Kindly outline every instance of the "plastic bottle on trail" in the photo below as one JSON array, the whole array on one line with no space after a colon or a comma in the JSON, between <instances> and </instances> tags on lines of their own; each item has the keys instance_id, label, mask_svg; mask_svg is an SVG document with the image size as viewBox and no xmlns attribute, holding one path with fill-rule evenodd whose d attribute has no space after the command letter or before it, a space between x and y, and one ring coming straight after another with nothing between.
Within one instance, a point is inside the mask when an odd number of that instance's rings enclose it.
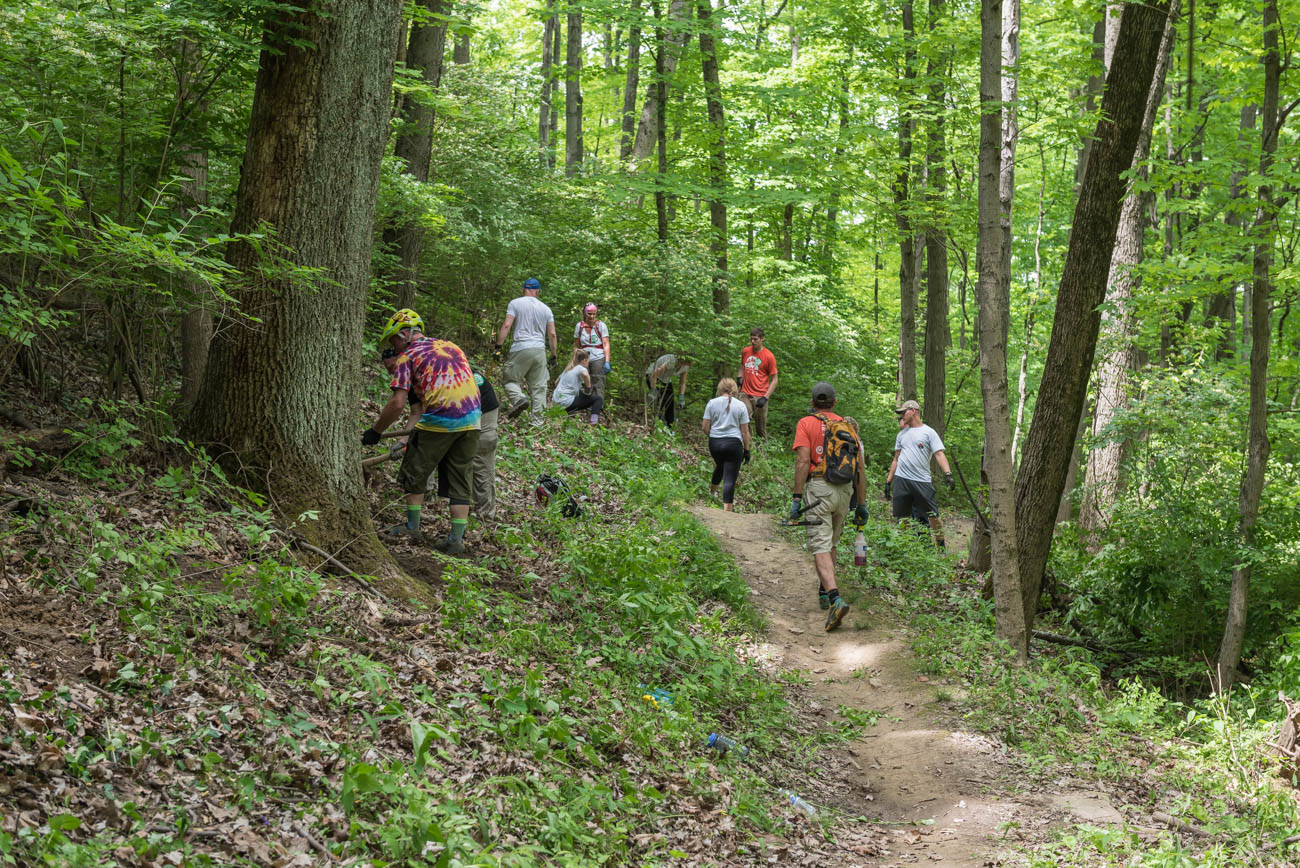
<instances>
[{"instance_id":1,"label":"plastic bottle on trail","mask_svg":"<svg viewBox=\"0 0 1300 868\"><path fill-rule=\"evenodd\" d=\"M787 802L798 812L804 814L807 818L811 819L815 817L816 811L815 807L790 790L786 789L780 789L779 793L782 799Z\"/></svg>"},{"instance_id":2,"label":"plastic bottle on trail","mask_svg":"<svg viewBox=\"0 0 1300 868\"><path fill-rule=\"evenodd\" d=\"M749 749L745 746L726 736L718 733L712 733L708 736L707 745L721 756L725 756L730 751L735 751L742 758L749 756Z\"/></svg>"},{"instance_id":3,"label":"plastic bottle on trail","mask_svg":"<svg viewBox=\"0 0 1300 868\"><path fill-rule=\"evenodd\" d=\"M860 527L855 538L853 549L854 553L854 566L865 566L867 563L867 546L865 536Z\"/></svg>"}]
</instances>

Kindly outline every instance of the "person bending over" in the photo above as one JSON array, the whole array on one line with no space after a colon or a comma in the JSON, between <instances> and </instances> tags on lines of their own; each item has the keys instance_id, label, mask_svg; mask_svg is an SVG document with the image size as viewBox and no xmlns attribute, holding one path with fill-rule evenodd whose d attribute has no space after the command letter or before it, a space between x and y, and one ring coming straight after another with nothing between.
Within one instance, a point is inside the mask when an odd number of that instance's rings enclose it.
<instances>
[{"instance_id":1,"label":"person bending over","mask_svg":"<svg viewBox=\"0 0 1300 868\"><path fill-rule=\"evenodd\" d=\"M551 398L553 404L562 408L569 414L575 414L585 410L590 410L589 423L594 425L598 423L604 402L603 396L592 389L592 381L588 365L590 360L588 351L583 349L575 349L565 370L559 377Z\"/></svg>"}]
</instances>

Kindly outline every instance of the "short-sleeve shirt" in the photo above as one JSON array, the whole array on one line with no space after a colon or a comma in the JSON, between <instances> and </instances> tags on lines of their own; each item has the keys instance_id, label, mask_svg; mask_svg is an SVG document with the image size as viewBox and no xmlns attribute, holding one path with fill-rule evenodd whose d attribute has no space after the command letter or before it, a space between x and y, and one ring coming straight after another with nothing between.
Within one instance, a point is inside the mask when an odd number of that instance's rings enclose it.
<instances>
[{"instance_id":1,"label":"short-sleeve shirt","mask_svg":"<svg viewBox=\"0 0 1300 868\"><path fill-rule=\"evenodd\" d=\"M712 399L706 404L702 418L711 421L708 437L713 438L742 438L740 425L750 423L748 410L744 402L738 398L722 395Z\"/></svg>"},{"instance_id":2,"label":"short-sleeve shirt","mask_svg":"<svg viewBox=\"0 0 1300 868\"><path fill-rule=\"evenodd\" d=\"M402 389L422 395L424 406L423 414L416 425L417 429L435 432L453 432L479 429L482 416L480 390L467 358L458 346L447 340L423 338L407 346L396 361L390 386L393 390Z\"/></svg>"},{"instance_id":3,"label":"short-sleeve shirt","mask_svg":"<svg viewBox=\"0 0 1300 868\"><path fill-rule=\"evenodd\" d=\"M514 317L514 335L511 352L523 349L546 348L547 325L555 321L550 308L536 297L528 296L521 296L508 303L507 314Z\"/></svg>"},{"instance_id":4,"label":"short-sleeve shirt","mask_svg":"<svg viewBox=\"0 0 1300 868\"><path fill-rule=\"evenodd\" d=\"M554 405L567 409L575 401L582 387L582 374L585 369L580 365L576 365L561 374L553 391L551 400Z\"/></svg>"},{"instance_id":5,"label":"short-sleeve shirt","mask_svg":"<svg viewBox=\"0 0 1300 868\"><path fill-rule=\"evenodd\" d=\"M929 426L923 424L917 428L910 427L900 430L896 437L895 451L899 453L894 476L918 482L931 482L930 464L932 455L945 448L937 432Z\"/></svg>"},{"instance_id":6,"label":"short-sleeve shirt","mask_svg":"<svg viewBox=\"0 0 1300 868\"><path fill-rule=\"evenodd\" d=\"M590 361L600 361L604 359L603 341L609 338L609 331L605 323L598 320L594 326L590 326L584 321L579 321L575 326L574 337L578 342L579 347L588 351Z\"/></svg>"},{"instance_id":7,"label":"short-sleeve shirt","mask_svg":"<svg viewBox=\"0 0 1300 868\"><path fill-rule=\"evenodd\" d=\"M810 458L810 468L815 468L823 462L825 435L825 430L822 421L813 415L808 415L799 420L797 424L792 450L796 450L801 446L808 447ZM841 416L827 410L819 410L829 420L841 420ZM861 446L858 453L861 454Z\"/></svg>"},{"instance_id":8,"label":"short-sleeve shirt","mask_svg":"<svg viewBox=\"0 0 1300 868\"><path fill-rule=\"evenodd\" d=\"M646 370L646 375L653 378L655 370L663 366L665 371L656 378L656 382L661 385L668 385L672 383L673 379L685 371L689 366L684 363L680 363L674 353L660 355Z\"/></svg>"},{"instance_id":9,"label":"short-sleeve shirt","mask_svg":"<svg viewBox=\"0 0 1300 868\"><path fill-rule=\"evenodd\" d=\"M482 373L471 365L476 383L479 387L481 406L481 412L486 413L499 409L500 403L493 386Z\"/></svg>"},{"instance_id":10,"label":"short-sleeve shirt","mask_svg":"<svg viewBox=\"0 0 1300 868\"><path fill-rule=\"evenodd\" d=\"M777 365L774 355L765 347L755 352L751 344L742 349L741 357L743 374L742 391L756 397L765 395L772 377L778 373Z\"/></svg>"}]
</instances>

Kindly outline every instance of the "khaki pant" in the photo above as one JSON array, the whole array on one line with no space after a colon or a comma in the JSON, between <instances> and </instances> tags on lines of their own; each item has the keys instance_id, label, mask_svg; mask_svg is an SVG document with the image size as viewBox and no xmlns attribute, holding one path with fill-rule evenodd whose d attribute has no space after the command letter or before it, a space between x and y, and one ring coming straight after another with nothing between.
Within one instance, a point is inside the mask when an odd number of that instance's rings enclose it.
<instances>
[{"instance_id":1,"label":"khaki pant","mask_svg":"<svg viewBox=\"0 0 1300 868\"><path fill-rule=\"evenodd\" d=\"M603 358L599 360L592 360L588 362L588 369L591 381L591 390L594 395L598 395L603 398L605 394L606 376L604 369L605 361Z\"/></svg>"},{"instance_id":2,"label":"khaki pant","mask_svg":"<svg viewBox=\"0 0 1300 868\"><path fill-rule=\"evenodd\" d=\"M807 548L811 554L833 553L837 547L847 515L853 487L852 482L841 485L831 485L821 477L810 477L805 485L804 502L817 501L817 505L809 508L805 514L806 519L820 519L822 524L805 526Z\"/></svg>"},{"instance_id":3,"label":"khaki pant","mask_svg":"<svg viewBox=\"0 0 1300 868\"><path fill-rule=\"evenodd\" d=\"M545 348L531 348L511 351L504 367L505 389L511 407L521 400L529 400L532 419L540 423L546 408L546 396L549 377ZM529 394L526 397L521 384L527 384Z\"/></svg>"},{"instance_id":4,"label":"khaki pant","mask_svg":"<svg viewBox=\"0 0 1300 868\"><path fill-rule=\"evenodd\" d=\"M498 440L498 420L499 410L492 410L482 414L478 449L473 462L473 472L474 510L479 519L492 519L495 515L495 463Z\"/></svg>"},{"instance_id":5,"label":"khaki pant","mask_svg":"<svg viewBox=\"0 0 1300 868\"><path fill-rule=\"evenodd\" d=\"M754 436L762 438L766 437L766 426L768 407L770 401L762 407L756 407L757 397L741 391L740 396L746 407L750 416Z\"/></svg>"}]
</instances>

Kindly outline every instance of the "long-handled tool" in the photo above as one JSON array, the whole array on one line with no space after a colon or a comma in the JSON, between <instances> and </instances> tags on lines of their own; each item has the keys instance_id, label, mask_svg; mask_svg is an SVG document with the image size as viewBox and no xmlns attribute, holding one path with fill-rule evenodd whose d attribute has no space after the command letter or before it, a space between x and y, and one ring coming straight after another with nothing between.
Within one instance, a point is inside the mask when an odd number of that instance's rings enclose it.
<instances>
[{"instance_id":1,"label":"long-handled tool","mask_svg":"<svg viewBox=\"0 0 1300 868\"><path fill-rule=\"evenodd\" d=\"M781 520L779 524L784 527L815 526L823 524L823 520L819 518L806 518L806 513L811 509L819 505L821 501L814 499L810 499L801 506L796 512L794 516Z\"/></svg>"}]
</instances>

